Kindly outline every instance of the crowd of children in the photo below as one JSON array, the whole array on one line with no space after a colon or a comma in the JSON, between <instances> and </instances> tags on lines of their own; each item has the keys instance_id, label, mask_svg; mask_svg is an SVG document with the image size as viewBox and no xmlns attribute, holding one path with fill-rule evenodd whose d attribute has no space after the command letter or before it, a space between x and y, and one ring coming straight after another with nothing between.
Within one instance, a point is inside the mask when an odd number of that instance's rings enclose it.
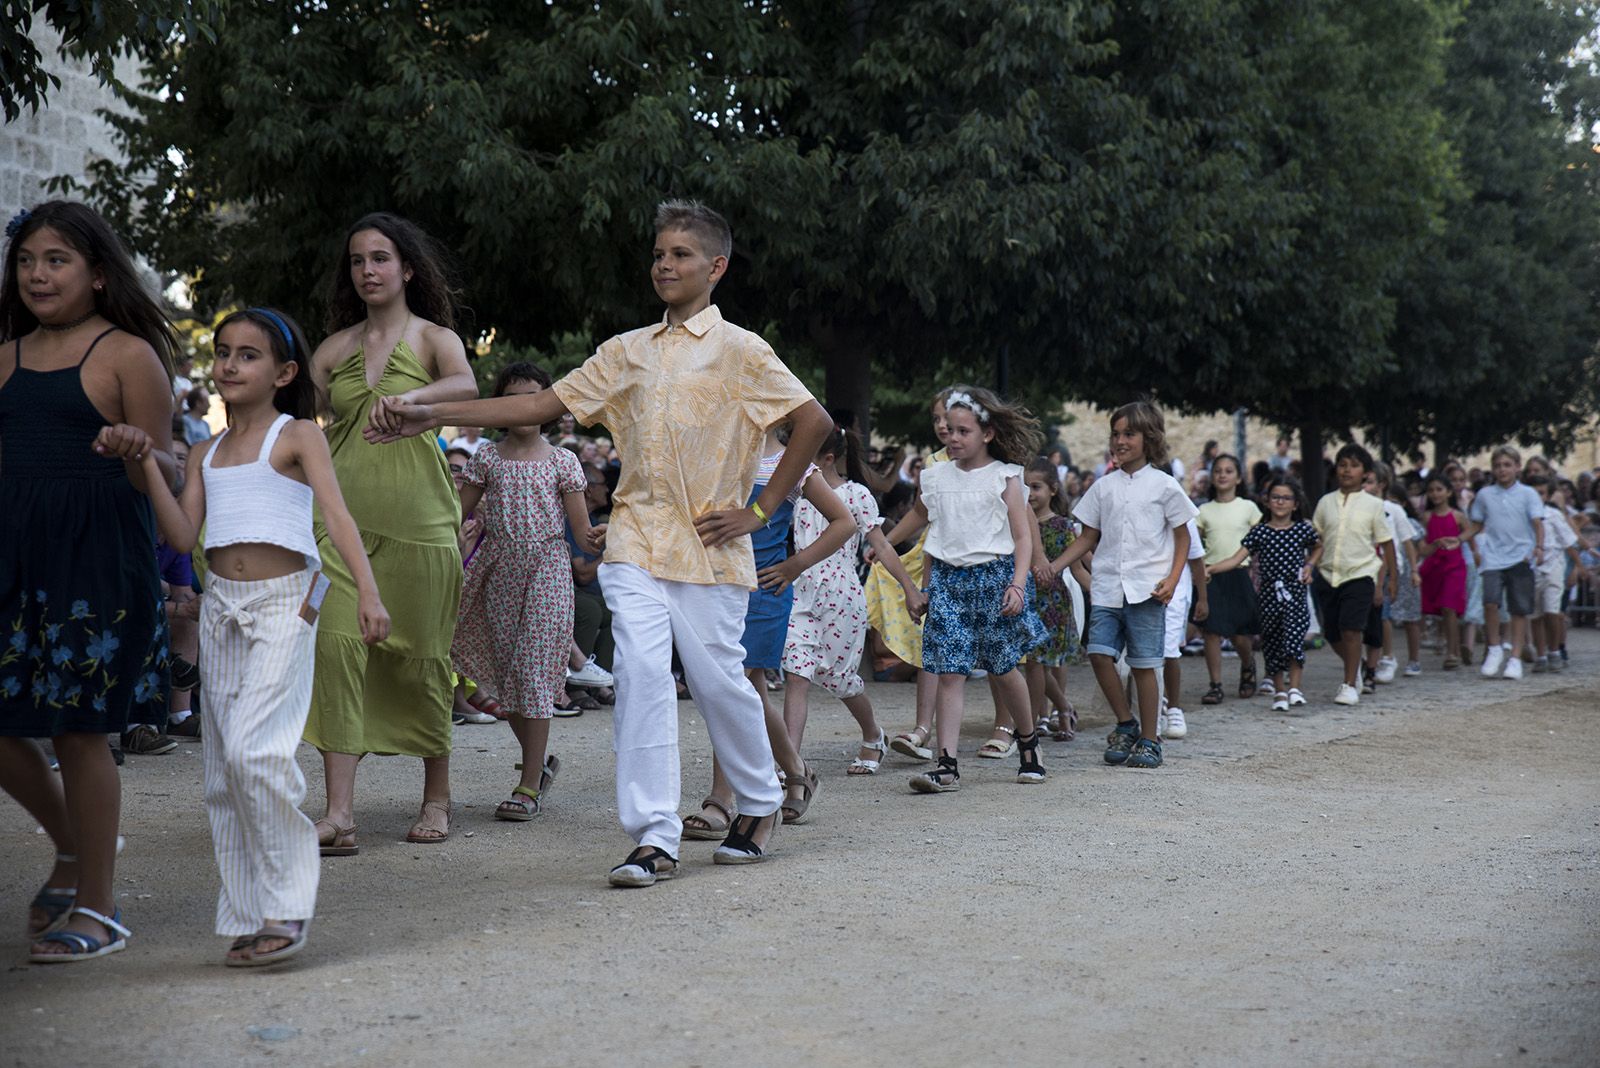
<instances>
[{"instance_id":1,"label":"crowd of children","mask_svg":"<svg viewBox=\"0 0 1600 1068\"><path fill-rule=\"evenodd\" d=\"M172 748L172 734L202 740L205 802L221 881L215 921L231 967L277 964L305 947L324 856L356 856L355 769L367 753L422 757L423 804L407 840L435 844L450 836L450 723L507 720L521 748L520 776L493 815L520 823L540 816L561 763L549 752L551 717L572 711L574 681L601 687L614 707L617 814L634 847L607 875L615 887L644 887L677 875L682 838L716 839L716 864L763 862L781 825L806 822L821 780L801 754L813 686L844 702L862 735L847 774L878 775L890 750L931 765L908 780L915 794L960 790L958 744L968 679L985 676L996 718L978 756L1016 759L1015 783L1046 782L1041 740L1071 741L1079 725L1065 673L1084 653L1115 719L1102 759L1137 770L1161 767L1165 742L1189 734L1180 667L1187 640L1198 640L1208 675L1202 705L1224 702L1223 653L1239 657L1238 698L1269 694L1277 712L1323 700L1302 687L1309 637L1319 627L1344 668L1332 703L1349 706L1398 675L1420 675L1424 619L1439 619L1446 671L1473 662L1474 627L1484 628L1483 676L1562 669L1568 609L1594 610L1599 534L1594 481L1571 483L1502 446L1485 481L1453 465L1403 476L1351 443L1332 462L1333 489L1312 507L1294 476L1286 442L1246 480L1242 460L1208 446L1189 497L1156 406L1135 400L1110 413L1107 462L1093 474L1071 470L1026 408L972 384L943 388L930 407L940 450L924 463L864 452L854 428L826 413L760 337L723 320L710 296L727 270L733 237L723 217L695 202L666 201L657 213L650 279L666 310L662 321L615 337L559 382L531 363L511 363L478 400L437 251L413 223L368 215L348 232L330 297L329 336L315 348L284 311L247 306L217 325L210 382L227 409L226 430L209 434L206 391L173 365L173 335L114 232L87 207L54 201L18 216L8 228L0 329L14 357L0 372L0 442L30 441L0 452L0 603L16 614L0 659L0 783L52 837L57 859L29 914L30 960L54 964L121 951L131 934L111 896L120 790L108 733L142 756ZM675 673L693 696L715 751L710 794L682 816ZM916 725L891 737L878 720L860 670L868 654L879 678L917 678ZM322 751L325 813L308 819L296 749L303 739ZM577 435L597 423L614 436L603 444ZM31 739L51 739L60 777Z\"/></svg>"}]
</instances>

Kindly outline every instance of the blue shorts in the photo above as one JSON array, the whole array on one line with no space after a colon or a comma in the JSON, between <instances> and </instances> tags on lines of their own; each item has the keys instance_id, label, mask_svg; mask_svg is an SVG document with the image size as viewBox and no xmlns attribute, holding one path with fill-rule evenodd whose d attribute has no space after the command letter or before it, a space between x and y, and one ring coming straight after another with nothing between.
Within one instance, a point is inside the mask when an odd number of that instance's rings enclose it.
<instances>
[{"instance_id":1,"label":"blue shorts","mask_svg":"<svg viewBox=\"0 0 1600 1068\"><path fill-rule=\"evenodd\" d=\"M1089 617L1086 649L1087 653L1117 657L1126 649L1128 666L1135 668L1158 668L1164 665L1164 645L1166 605L1153 597L1142 602L1115 607L1092 605Z\"/></svg>"}]
</instances>

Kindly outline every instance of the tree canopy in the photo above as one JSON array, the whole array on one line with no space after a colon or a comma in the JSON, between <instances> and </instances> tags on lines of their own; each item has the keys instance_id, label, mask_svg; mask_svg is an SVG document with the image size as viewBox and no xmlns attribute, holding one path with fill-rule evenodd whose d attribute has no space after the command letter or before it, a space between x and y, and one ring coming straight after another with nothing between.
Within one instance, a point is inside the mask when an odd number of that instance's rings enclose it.
<instances>
[{"instance_id":1,"label":"tree canopy","mask_svg":"<svg viewBox=\"0 0 1600 1068\"><path fill-rule=\"evenodd\" d=\"M1594 204L1586 166L1552 164L1589 158L1586 8L1556 0L1462 7L1458 0L852 1L831 4L714 0L676 8L656 0L492 6L465 0L228 5L225 34L170 34L146 54L145 86L119 127L130 161L101 167L90 191L160 266L192 276L202 306L237 298L280 303L315 324L347 224L377 207L412 216L455 250L475 332L493 330L497 344L562 350L659 315L645 277L651 213L663 196L700 196L734 221L737 253L717 299L731 317L771 335L787 358L823 378L831 402L875 415L890 435L920 434L927 391L937 382L1009 373L1008 387L1043 410L1072 397L1110 404L1141 394L1191 410L1244 407L1307 432L1309 448L1335 428L1400 422L1466 440L1435 417L1442 406L1462 416L1473 399L1393 388L1420 354L1478 344L1519 368L1559 350L1577 360L1594 349L1594 287L1576 267L1593 254ZM1463 212L1494 192L1483 170L1497 151L1511 157L1522 209L1497 233ZM1477 316L1456 316L1442 275L1423 265L1439 254L1519 283L1471 292ZM1512 95L1493 128L1474 127L1474 93ZM1546 298L1565 310L1542 318L1541 335L1505 328ZM1521 374L1527 411L1550 405L1554 385ZM1459 393L1475 367L1439 357ZM1513 261L1569 277L1560 285L1513 267ZM1378 382L1397 403L1383 413L1371 402ZM1492 53L1500 81L1474 66Z\"/></svg>"}]
</instances>

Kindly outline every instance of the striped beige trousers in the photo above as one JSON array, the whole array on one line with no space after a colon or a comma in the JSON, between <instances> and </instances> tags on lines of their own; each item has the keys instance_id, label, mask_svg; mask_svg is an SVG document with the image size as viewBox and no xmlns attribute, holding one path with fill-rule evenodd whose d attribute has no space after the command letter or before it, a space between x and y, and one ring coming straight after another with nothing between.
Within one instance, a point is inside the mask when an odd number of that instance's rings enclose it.
<instances>
[{"instance_id":1,"label":"striped beige trousers","mask_svg":"<svg viewBox=\"0 0 1600 1068\"><path fill-rule=\"evenodd\" d=\"M204 800L221 877L216 933L231 936L253 933L266 921L312 918L320 872L319 848L313 823L299 809L307 788L295 757L310 707L316 628L299 614L315 573L309 570L275 579L245 582L211 575L201 606L199 663L203 712Z\"/></svg>"}]
</instances>

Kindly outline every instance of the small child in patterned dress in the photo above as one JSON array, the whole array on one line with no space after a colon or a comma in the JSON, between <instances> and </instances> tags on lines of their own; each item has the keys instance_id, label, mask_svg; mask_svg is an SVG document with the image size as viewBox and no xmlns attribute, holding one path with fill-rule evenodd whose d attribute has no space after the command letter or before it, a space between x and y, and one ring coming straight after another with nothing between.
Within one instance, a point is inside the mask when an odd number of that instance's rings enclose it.
<instances>
[{"instance_id":1,"label":"small child in patterned dress","mask_svg":"<svg viewBox=\"0 0 1600 1068\"><path fill-rule=\"evenodd\" d=\"M858 439L853 431L836 427L820 448L814 461L821 476L842 500L858 531L831 555L796 576L793 600L781 662L787 677L784 700L784 722L796 751L800 748L807 719L810 684L821 686L843 702L863 732L859 753L846 771L851 775L875 775L888 746L859 673L867 627L867 602L857 568L862 537L872 546L883 565L902 588L908 613L915 619L926 605L926 598L917 587L880 528L878 509L870 490L858 481L846 479L838 470L841 458L853 474L860 472ZM825 516L806 499L796 503L793 519L794 560L819 540L828 524Z\"/></svg>"},{"instance_id":2,"label":"small child in patterned dress","mask_svg":"<svg viewBox=\"0 0 1600 1068\"><path fill-rule=\"evenodd\" d=\"M1025 471L1025 486L1029 507L1038 524L1039 539L1034 552L1035 605L1047 632L1045 640L1028 655L1024 667L1036 729L1050 729L1055 741L1069 740L1075 735L1077 713L1065 694L1066 665L1078 661L1081 641L1080 626L1069 581L1087 587L1087 571L1081 562L1073 567L1071 576L1057 577L1047 564L1062 554L1077 537L1070 519L1054 510L1054 502L1059 498L1059 475L1055 465L1046 458L1038 458Z\"/></svg>"},{"instance_id":3,"label":"small child in patterned dress","mask_svg":"<svg viewBox=\"0 0 1600 1068\"><path fill-rule=\"evenodd\" d=\"M546 752L554 700L563 689L573 630L573 583L563 520L569 523L579 544L594 546L600 527L590 528L585 492L588 482L574 453L551 445L535 427L515 427L499 442L483 444L469 461L460 486L463 514L476 513L482 521L483 538L467 569L451 653L456 672L475 681L497 701L483 709L509 722L522 748L521 780L495 811L496 819L524 822L540 814L544 797L560 763ZM551 386L551 376L531 363L515 362L502 369L493 389L496 397L537 393Z\"/></svg>"}]
</instances>

